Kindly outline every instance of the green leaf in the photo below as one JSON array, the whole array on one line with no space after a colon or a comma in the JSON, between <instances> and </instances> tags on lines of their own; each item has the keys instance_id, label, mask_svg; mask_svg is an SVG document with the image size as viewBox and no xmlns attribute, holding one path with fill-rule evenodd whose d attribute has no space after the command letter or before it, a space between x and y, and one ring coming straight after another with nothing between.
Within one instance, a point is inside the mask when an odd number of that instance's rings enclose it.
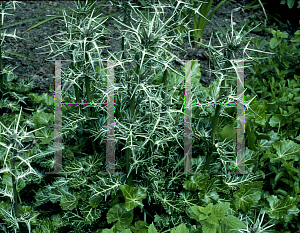
<instances>
[{"instance_id":1,"label":"green leaf","mask_svg":"<svg viewBox=\"0 0 300 233\"><path fill-rule=\"evenodd\" d=\"M49 107L53 107L54 105L54 97L51 95L44 93L42 95L38 96L37 94L31 93L27 95L36 101L45 105Z\"/></svg>"},{"instance_id":2,"label":"green leaf","mask_svg":"<svg viewBox=\"0 0 300 233\"><path fill-rule=\"evenodd\" d=\"M216 226L219 225L219 220L218 222L219 219L214 215L210 215L207 219L206 221L211 224L216 225Z\"/></svg>"},{"instance_id":3,"label":"green leaf","mask_svg":"<svg viewBox=\"0 0 300 233\"><path fill-rule=\"evenodd\" d=\"M208 179L209 179L209 175L207 174L197 174L190 177L190 180L187 180L183 182L183 187L187 190L196 191L197 189L200 190L204 188L206 184Z\"/></svg>"},{"instance_id":4,"label":"green leaf","mask_svg":"<svg viewBox=\"0 0 300 233\"><path fill-rule=\"evenodd\" d=\"M289 40L292 42L300 42L300 30L298 30L294 33L294 37Z\"/></svg>"},{"instance_id":5,"label":"green leaf","mask_svg":"<svg viewBox=\"0 0 300 233\"><path fill-rule=\"evenodd\" d=\"M265 210L271 218L278 220L283 218L290 213L287 211L294 209L297 211L300 209L296 208L297 200L296 198L293 198L289 196L287 196L285 200L282 200L278 199L278 197L274 195L272 195L267 197L267 200L270 206L270 208L266 208L262 209Z\"/></svg>"},{"instance_id":6,"label":"green leaf","mask_svg":"<svg viewBox=\"0 0 300 233\"><path fill-rule=\"evenodd\" d=\"M4 175L2 177L2 182L0 182L4 185L4 189L7 184L8 191L12 192L13 189L12 176L10 173L4 173ZM17 192L20 192L24 187L25 189L26 184L24 180L23 179L19 179L17 185Z\"/></svg>"},{"instance_id":7,"label":"green leaf","mask_svg":"<svg viewBox=\"0 0 300 233\"><path fill-rule=\"evenodd\" d=\"M245 212L247 212L250 208L252 206L258 202L261 198L261 193L263 185L263 182L261 181L255 181L255 182L245 185L244 185L238 190L233 193L234 200L233 201L234 204L237 210L241 209L242 210Z\"/></svg>"},{"instance_id":8,"label":"green leaf","mask_svg":"<svg viewBox=\"0 0 300 233\"><path fill-rule=\"evenodd\" d=\"M199 207L200 211L205 214L207 214L207 215L211 213L213 205L211 202L210 204L208 204L205 208L203 207Z\"/></svg>"},{"instance_id":9,"label":"green leaf","mask_svg":"<svg viewBox=\"0 0 300 233\"><path fill-rule=\"evenodd\" d=\"M4 219L4 216L11 211L11 207L12 209L11 205L3 201L1 201L0 204L0 215L1 219Z\"/></svg>"},{"instance_id":10,"label":"green leaf","mask_svg":"<svg viewBox=\"0 0 300 233\"><path fill-rule=\"evenodd\" d=\"M53 233L58 233L57 229L56 231L54 227L54 226L50 220L48 219L41 221L39 226L33 230L32 229L32 233L42 233L46 232Z\"/></svg>"},{"instance_id":11,"label":"green leaf","mask_svg":"<svg viewBox=\"0 0 300 233\"><path fill-rule=\"evenodd\" d=\"M124 203L118 203L109 209L107 215L107 221L109 224L114 222L117 221L117 222L115 225L117 229L121 231L129 227L129 226L132 222L133 218L133 212L132 210L128 211L123 208Z\"/></svg>"},{"instance_id":12,"label":"green leaf","mask_svg":"<svg viewBox=\"0 0 300 233\"><path fill-rule=\"evenodd\" d=\"M240 228L244 229L248 227L240 220L236 217L231 215L228 215L224 220L223 222L225 222L223 223L235 229Z\"/></svg>"},{"instance_id":13,"label":"green leaf","mask_svg":"<svg viewBox=\"0 0 300 233\"><path fill-rule=\"evenodd\" d=\"M275 38L272 38L270 41L270 48L273 49L278 46L281 42L282 41Z\"/></svg>"},{"instance_id":14,"label":"green leaf","mask_svg":"<svg viewBox=\"0 0 300 233\"><path fill-rule=\"evenodd\" d=\"M193 218L199 222L200 221L204 220L209 216L207 215L211 212L212 206L214 204L210 203L209 205L204 208L199 206L193 206L190 208L193 214L192 216L191 214L192 218Z\"/></svg>"},{"instance_id":15,"label":"green leaf","mask_svg":"<svg viewBox=\"0 0 300 233\"><path fill-rule=\"evenodd\" d=\"M37 112L36 112L33 116L32 118L34 122L42 125L49 125L50 120L51 121L54 121L54 115L53 113Z\"/></svg>"},{"instance_id":16,"label":"green leaf","mask_svg":"<svg viewBox=\"0 0 300 233\"><path fill-rule=\"evenodd\" d=\"M35 59L25 55L10 51L4 50L3 51L9 54L15 55L21 57L29 59L33 61L35 61Z\"/></svg>"},{"instance_id":17,"label":"green leaf","mask_svg":"<svg viewBox=\"0 0 300 233\"><path fill-rule=\"evenodd\" d=\"M158 232L153 224L150 224L149 228L148 229L148 233L158 233Z\"/></svg>"},{"instance_id":18,"label":"green leaf","mask_svg":"<svg viewBox=\"0 0 300 233\"><path fill-rule=\"evenodd\" d=\"M290 9L294 6L295 0L287 0L287 4Z\"/></svg>"},{"instance_id":19,"label":"green leaf","mask_svg":"<svg viewBox=\"0 0 300 233\"><path fill-rule=\"evenodd\" d=\"M143 221L138 220L140 221L136 221L135 223L135 227L131 226L128 228L130 228L132 232L137 233L147 233L148 229L147 226L150 225Z\"/></svg>"},{"instance_id":20,"label":"green leaf","mask_svg":"<svg viewBox=\"0 0 300 233\"><path fill-rule=\"evenodd\" d=\"M84 206L80 208L80 211L82 215L84 218L84 222L87 224L92 224L98 219L101 217L101 209L97 208L94 208L88 205L82 205Z\"/></svg>"},{"instance_id":21,"label":"green leaf","mask_svg":"<svg viewBox=\"0 0 300 233\"><path fill-rule=\"evenodd\" d=\"M122 233L131 233L133 232L129 229L125 229L120 232Z\"/></svg>"},{"instance_id":22,"label":"green leaf","mask_svg":"<svg viewBox=\"0 0 300 233\"><path fill-rule=\"evenodd\" d=\"M122 207L127 210L131 210L138 206L142 207L144 206L142 202L142 200L146 198L147 195L146 195L145 191L141 189L142 188L138 186L137 188L128 186L129 185L122 185L124 186L120 186L120 188L122 191L123 195L125 198L125 205Z\"/></svg>"},{"instance_id":23,"label":"green leaf","mask_svg":"<svg viewBox=\"0 0 300 233\"><path fill-rule=\"evenodd\" d=\"M279 114L276 114L274 115L270 118L269 123L272 127L280 127L284 125L284 118L283 116Z\"/></svg>"},{"instance_id":24,"label":"green leaf","mask_svg":"<svg viewBox=\"0 0 300 233\"><path fill-rule=\"evenodd\" d=\"M236 134L237 132L235 128L230 125L225 125L227 126L223 127L221 131L216 134L222 139L223 142L226 138L226 141L236 141Z\"/></svg>"},{"instance_id":25,"label":"green leaf","mask_svg":"<svg viewBox=\"0 0 300 233\"><path fill-rule=\"evenodd\" d=\"M78 200L75 195L70 194L72 195L67 195L63 194L61 198L60 203L59 205L61 206L63 210L74 210L72 209L76 208L77 204L78 204Z\"/></svg>"},{"instance_id":26,"label":"green leaf","mask_svg":"<svg viewBox=\"0 0 300 233\"><path fill-rule=\"evenodd\" d=\"M50 142L54 137L54 130L52 128L46 127L44 128L40 129L42 130L35 131L35 136L41 140L40 144L49 144Z\"/></svg>"},{"instance_id":27,"label":"green leaf","mask_svg":"<svg viewBox=\"0 0 300 233\"><path fill-rule=\"evenodd\" d=\"M171 231L171 233L188 233L188 229L187 228L184 224L180 224L176 229L174 227Z\"/></svg>"},{"instance_id":28,"label":"green leaf","mask_svg":"<svg viewBox=\"0 0 300 233\"><path fill-rule=\"evenodd\" d=\"M212 211L212 215L214 215L217 219L222 220L226 217L225 216L227 213L230 207L230 203L226 202L222 202L224 203L219 203L213 206Z\"/></svg>"},{"instance_id":29,"label":"green leaf","mask_svg":"<svg viewBox=\"0 0 300 233\"><path fill-rule=\"evenodd\" d=\"M296 157L300 155L300 145L291 140L280 140L282 141L277 141L272 144L272 147L276 150L276 154L271 154L267 156L270 158L271 163L276 162L274 161L279 160L283 163L287 162L287 160L296 159Z\"/></svg>"},{"instance_id":30,"label":"green leaf","mask_svg":"<svg viewBox=\"0 0 300 233\"><path fill-rule=\"evenodd\" d=\"M204 222L202 228L202 232L205 233L216 233L217 230L217 226L209 223L208 222Z\"/></svg>"}]
</instances>

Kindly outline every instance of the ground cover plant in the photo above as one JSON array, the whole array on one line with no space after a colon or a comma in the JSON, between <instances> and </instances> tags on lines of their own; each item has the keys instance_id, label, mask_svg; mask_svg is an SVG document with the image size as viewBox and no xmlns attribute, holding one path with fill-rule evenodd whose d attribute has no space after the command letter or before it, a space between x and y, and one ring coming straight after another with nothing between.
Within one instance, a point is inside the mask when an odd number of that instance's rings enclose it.
<instances>
[{"instance_id":1,"label":"ground cover plant","mask_svg":"<svg viewBox=\"0 0 300 233\"><path fill-rule=\"evenodd\" d=\"M18 109L17 116L1 118L1 193L4 198L0 203L1 227L4 232L193 232L297 232L300 228L296 218L299 212L299 172L298 157L300 152L299 143L299 108L299 77L292 73L300 67L296 60L292 60L290 55L299 56L299 33L291 40L292 44L287 46L284 33L273 30L269 51L260 51L261 44L255 39L251 48L247 35L248 31L234 29L232 15L230 31L221 31L220 46L200 44L209 49L216 69L213 74L217 77L207 89L200 84L201 70L198 62L187 63L188 69L175 70L170 61L176 59L167 46L188 36L188 30L179 32L174 25L185 25L181 18L178 22L161 17L161 5L150 4L151 7L141 12L128 3L126 12L137 20L134 25L127 25L125 19L113 18L122 26L123 50L103 58L100 51L104 46L98 38L105 35L104 19L94 14L93 1L76 2L78 11L71 14L64 13L65 37L59 41L52 40L49 60L60 54L70 53L73 62L72 67L62 71L62 78L74 86L74 93L64 88L64 102L105 102L107 98L107 69L102 64L102 60L114 59L116 109L115 114L116 170L125 174L98 175L99 171L106 172L105 148L107 127L107 107L100 105L63 105L63 171L71 174L45 175L45 171L53 171L56 162L53 158L53 130L48 126L54 123L53 96L29 93L28 98L35 102L33 114L22 117L23 108ZM245 122L246 129L245 174L236 174L235 141L236 107L225 104L239 100L235 90L237 76L231 58L246 57L254 61L249 68L256 75L267 74L264 79L249 78L246 84L248 90L245 94ZM185 70L191 73L193 103L207 102L207 105L193 105L193 148L192 171L200 174L176 174L184 169L183 137L185 97ZM29 150L24 145L34 138L39 138L40 142L32 144ZM222 101L225 105L211 105ZM127 63L133 63L134 67L128 68ZM95 68L94 60L100 65ZM266 68L259 69L258 64Z\"/></svg>"}]
</instances>

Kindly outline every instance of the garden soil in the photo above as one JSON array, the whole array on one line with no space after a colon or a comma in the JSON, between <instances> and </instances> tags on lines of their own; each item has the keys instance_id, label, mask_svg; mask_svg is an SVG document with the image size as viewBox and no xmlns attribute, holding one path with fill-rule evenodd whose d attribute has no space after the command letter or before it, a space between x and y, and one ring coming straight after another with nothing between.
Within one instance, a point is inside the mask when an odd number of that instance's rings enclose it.
<instances>
[{"instance_id":1,"label":"garden soil","mask_svg":"<svg viewBox=\"0 0 300 233\"><path fill-rule=\"evenodd\" d=\"M54 61L47 61L49 54L44 52L50 51L50 46L46 45L51 41L48 36L55 40L59 40L60 36L52 36L61 32L60 30L63 26L62 20L58 19L50 21L28 31L30 27L42 21L42 20L28 22L5 29L7 33L13 34L16 29L16 36L24 39L15 39L10 37L6 37L2 45L2 50L6 50L26 55L35 59L35 61L9 54L6 54L13 59L3 59L3 69L7 64L15 68L14 73L20 79L34 80L36 88L32 91L39 94L46 93L50 93L49 89L54 81ZM226 24L230 26L230 13L233 9L233 19L235 26L243 25L250 18L253 13L253 9L243 11L239 6L245 6L252 1L228 1L216 11L211 20L212 22L216 22L221 26ZM184 39L184 43L178 46L186 51L185 52L173 47L172 50L181 60L186 60L199 59L201 66L201 85L208 86L215 78L209 71L209 54L207 49L196 48L190 47L188 39ZM15 10L11 9L5 12L10 14L4 16L3 26L8 25L28 19L37 18L49 1L23 1L24 4L17 5ZM107 50L113 53L117 52L121 50L121 39L117 39L120 35L117 25L113 22L112 18L105 22L106 27L110 30L109 36L113 38L107 41L108 48L103 51L103 55L107 56ZM208 22L203 39L204 44L208 44L212 32L219 29L216 24L212 24ZM63 8L72 9L77 9L74 5L74 1L51 1L50 5ZM62 10L53 8L48 6L40 16L62 14ZM104 15L119 10L109 6L104 6L100 12ZM261 38L265 41L269 41L272 35L264 36L249 33L250 36ZM257 7L254 11L259 13L263 19L264 15L261 7ZM212 45L219 45L218 41L214 35ZM62 67L66 67L70 66L70 62L62 62ZM118 12L114 17L122 17L123 12ZM219 1L215 1L212 5L212 10L216 6ZM103 2L99 0L96 4L96 9ZM175 67L180 71L180 65L174 62ZM134 23L133 19L128 19L128 26L130 22ZM62 55L55 57L61 59L65 59ZM193 23L193 17L189 18ZM44 45L44 48L36 49ZM167 13L172 11L166 9ZM160 2L167 3L165 0ZM67 55L66 59L70 59ZM109 0L106 4L109 5Z\"/></svg>"}]
</instances>

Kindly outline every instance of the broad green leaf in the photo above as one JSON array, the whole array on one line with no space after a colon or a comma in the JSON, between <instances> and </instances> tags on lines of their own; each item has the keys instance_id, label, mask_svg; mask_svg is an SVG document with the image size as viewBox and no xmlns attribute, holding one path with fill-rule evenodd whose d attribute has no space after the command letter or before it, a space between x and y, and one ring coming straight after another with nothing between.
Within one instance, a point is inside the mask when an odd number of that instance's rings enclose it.
<instances>
[{"instance_id":1,"label":"broad green leaf","mask_svg":"<svg viewBox=\"0 0 300 233\"><path fill-rule=\"evenodd\" d=\"M288 38L288 33L282 32L279 30L276 31L272 29L270 30L274 37L281 38Z\"/></svg>"},{"instance_id":2,"label":"broad green leaf","mask_svg":"<svg viewBox=\"0 0 300 233\"><path fill-rule=\"evenodd\" d=\"M202 228L202 232L205 233L216 233L217 231L217 226L209 223L208 222L204 222Z\"/></svg>"},{"instance_id":3,"label":"broad green leaf","mask_svg":"<svg viewBox=\"0 0 300 233\"><path fill-rule=\"evenodd\" d=\"M52 128L46 127L44 128L40 129L42 130L35 131L35 136L41 140L40 144L49 144L50 142L54 137L54 130Z\"/></svg>"},{"instance_id":4,"label":"broad green leaf","mask_svg":"<svg viewBox=\"0 0 300 233\"><path fill-rule=\"evenodd\" d=\"M204 210L204 208L202 207L197 206L193 206L189 209L192 211L193 215L191 215L191 217L198 221L200 221L205 220L208 216L209 212L208 214L208 210Z\"/></svg>"},{"instance_id":5,"label":"broad green leaf","mask_svg":"<svg viewBox=\"0 0 300 233\"><path fill-rule=\"evenodd\" d=\"M89 204L93 207L97 207L100 202L102 201L103 197L105 197L105 202L107 198L111 193L111 192L117 190L119 186L119 184L115 185L117 184L112 180L108 179L107 180L103 179L101 179L96 183L95 183L92 185L87 185L90 187L90 191L91 189L93 195L89 198Z\"/></svg>"},{"instance_id":6,"label":"broad green leaf","mask_svg":"<svg viewBox=\"0 0 300 233\"><path fill-rule=\"evenodd\" d=\"M285 163L287 160L296 159L296 157L300 155L300 145L296 143L291 140L280 140L282 141L277 141L272 144L273 148L276 150L276 154L273 154L269 155L269 156L271 163L276 162L274 161L279 160L283 163Z\"/></svg>"},{"instance_id":7,"label":"broad green leaf","mask_svg":"<svg viewBox=\"0 0 300 233\"><path fill-rule=\"evenodd\" d=\"M209 175L207 174L197 174L190 177L190 180L187 180L183 182L183 187L187 190L196 191L197 189L200 190L204 188L206 184L208 179L209 179Z\"/></svg>"},{"instance_id":8,"label":"broad green leaf","mask_svg":"<svg viewBox=\"0 0 300 233\"><path fill-rule=\"evenodd\" d=\"M177 201L183 202L187 208L189 208L196 205L201 205L201 204L199 200L198 196L196 192L184 191L183 191L179 193L180 199Z\"/></svg>"},{"instance_id":9,"label":"broad green leaf","mask_svg":"<svg viewBox=\"0 0 300 233\"><path fill-rule=\"evenodd\" d=\"M158 233L158 232L154 225L152 224L151 223L148 229L148 233Z\"/></svg>"},{"instance_id":10,"label":"broad green leaf","mask_svg":"<svg viewBox=\"0 0 300 233\"><path fill-rule=\"evenodd\" d=\"M92 224L98 219L101 217L101 209L97 208L94 208L88 205L89 204L84 204L83 207L80 208L80 211L82 215L84 218L84 222L87 224Z\"/></svg>"},{"instance_id":11,"label":"broad green leaf","mask_svg":"<svg viewBox=\"0 0 300 233\"><path fill-rule=\"evenodd\" d=\"M54 120L54 115L53 113L37 112L35 114L34 112L33 118L32 116L33 121L39 124L45 125L49 125L49 122Z\"/></svg>"},{"instance_id":12,"label":"broad green leaf","mask_svg":"<svg viewBox=\"0 0 300 233\"><path fill-rule=\"evenodd\" d=\"M4 175L2 177L2 182L1 182L4 186L4 190L6 186L7 184L7 187L8 191L12 192L13 189L12 176L10 173L4 173ZM26 184L24 180L23 179L19 179L17 185L17 192L20 192L24 187L25 189Z\"/></svg>"},{"instance_id":13,"label":"broad green leaf","mask_svg":"<svg viewBox=\"0 0 300 233\"><path fill-rule=\"evenodd\" d=\"M228 202L222 202L217 204L212 207L212 215L213 215L218 219L223 220L228 211L230 207L230 203Z\"/></svg>"},{"instance_id":14,"label":"broad green leaf","mask_svg":"<svg viewBox=\"0 0 300 233\"><path fill-rule=\"evenodd\" d=\"M122 233L131 233L133 232L129 229L125 229L120 232Z\"/></svg>"},{"instance_id":15,"label":"broad green leaf","mask_svg":"<svg viewBox=\"0 0 300 233\"><path fill-rule=\"evenodd\" d=\"M284 125L285 124L284 122L284 118L283 116L279 114L276 114L274 115L270 118L269 123L272 127L280 127Z\"/></svg>"},{"instance_id":16,"label":"broad green leaf","mask_svg":"<svg viewBox=\"0 0 300 233\"><path fill-rule=\"evenodd\" d=\"M115 233L116 232L116 228L114 224L113 227L110 229L107 228L103 229L101 233Z\"/></svg>"},{"instance_id":17,"label":"broad green leaf","mask_svg":"<svg viewBox=\"0 0 300 233\"><path fill-rule=\"evenodd\" d=\"M59 228L66 225L66 224L62 219L61 214L55 214L51 216L52 224L53 225L58 228Z\"/></svg>"},{"instance_id":18,"label":"broad green leaf","mask_svg":"<svg viewBox=\"0 0 300 233\"><path fill-rule=\"evenodd\" d=\"M232 230L235 229L227 225L223 222L221 225L221 232L224 233L241 233L237 230Z\"/></svg>"},{"instance_id":19,"label":"broad green leaf","mask_svg":"<svg viewBox=\"0 0 300 233\"><path fill-rule=\"evenodd\" d=\"M205 214L207 214L207 215L211 213L213 205L211 202L210 204L208 204L205 208L203 207L199 207L200 211Z\"/></svg>"},{"instance_id":20,"label":"broad green leaf","mask_svg":"<svg viewBox=\"0 0 300 233\"><path fill-rule=\"evenodd\" d=\"M131 231L135 233L147 233L148 229L147 226L149 225L145 222L143 221L138 220L140 221L136 221L134 225L136 226L130 226Z\"/></svg>"},{"instance_id":21,"label":"broad green leaf","mask_svg":"<svg viewBox=\"0 0 300 233\"><path fill-rule=\"evenodd\" d=\"M32 207L30 206L20 206L19 209L20 215L25 216L25 219L32 225L38 225L39 223L38 219L37 218L39 214L38 212L34 211Z\"/></svg>"},{"instance_id":22,"label":"broad green leaf","mask_svg":"<svg viewBox=\"0 0 300 233\"><path fill-rule=\"evenodd\" d=\"M298 135L295 139L299 141L300 141L300 135Z\"/></svg>"},{"instance_id":23,"label":"broad green leaf","mask_svg":"<svg viewBox=\"0 0 300 233\"><path fill-rule=\"evenodd\" d=\"M294 37L290 39L292 40L289 41L294 42L300 42L300 30L298 30L294 33Z\"/></svg>"},{"instance_id":24,"label":"broad green leaf","mask_svg":"<svg viewBox=\"0 0 300 233\"><path fill-rule=\"evenodd\" d=\"M229 226L236 229L238 228L242 228L243 229L247 228L247 227L241 220L234 216L230 215L229 215L224 219L224 223Z\"/></svg>"},{"instance_id":25,"label":"broad green leaf","mask_svg":"<svg viewBox=\"0 0 300 233\"><path fill-rule=\"evenodd\" d=\"M255 181L255 182L245 185L244 185L238 190L233 193L234 200L233 201L234 204L237 210L241 209L242 210L245 212L247 212L250 208L252 206L258 202L261 198L261 193L263 185L263 182Z\"/></svg>"},{"instance_id":26,"label":"broad green leaf","mask_svg":"<svg viewBox=\"0 0 300 233\"><path fill-rule=\"evenodd\" d=\"M57 229L56 231L51 221L47 219L41 221L39 226L33 230L32 229L32 233L42 233L46 232L53 233L58 233Z\"/></svg>"},{"instance_id":27,"label":"broad green leaf","mask_svg":"<svg viewBox=\"0 0 300 233\"><path fill-rule=\"evenodd\" d=\"M288 216L288 211L294 209L292 208L296 208L299 212L299 208L298 210L295 205L297 204L297 199L289 196L287 196L285 200L282 200L278 199L278 197L274 195L272 195L267 197L267 200L270 206L270 208L265 207L263 210L265 210L271 218L278 220L284 218L287 214Z\"/></svg>"},{"instance_id":28,"label":"broad green leaf","mask_svg":"<svg viewBox=\"0 0 300 233\"><path fill-rule=\"evenodd\" d=\"M269 141L268 139L261 139L258 143L258 147L262 149L264 151L270 150L272 149L272 145L275 141L279 140L278 134L273 130L271 131L270 131L266 134L270 137Z\"/></svg>"},{"instance_id":29,"label":"broad green leaf","mask_svg":"<svg viewBox=\"0 0 300 233\"><path fill-rule=\"evenodd\" d=\"M188 233L188 229L187 228L184 224L180 224L176 229L174 227L171 231L171 233Z\"/></svg>"},{"instance_id":30,"label":"broad green leaf","mask_svg":"<svg viewBox=\"0 0 300 233\"><path fill-rule=\"evenodd\" d=\"M63 194L61 198L60 203L59 205L61 206L63 210L73 210L77 205L79 200L78 199L76 196L77 195L73 195L69 193L65 194ZM60 191L63 191L61 188Z\"/></svg>"},{"instance_id":31,"label":"broad green leaf","mask_svg":"<svg viewBox=\"0 0 300 233\"><path fill-rule=\"evenodd\" d=\"M184 204L185 203L178 202L178 194L174 192L169 192L161 195L160 201L166 212L170 214L173 212L178 212L176 213L184 212L185 209Z\"/></svg>"},{"instance_id":32,"label":"broad green leaf","mask_svg":"<svg viewBox=\"0 0 300 233\"><path fill-rule=\"evenodd\" d=\"M109 224L114 222L117 221L117 222L115 225L117 229L121 231L129 227L129 226L132 222L133 218L133 212L132 210L128 211L123 208L124 203L118 203L109 209L107 215L107 221Z\"/></svg>"},{"instance_id":33,"label":"broad green leaf","mask_svg":"<svg viewBox=\"0 0 300 233\"><path fill-rule=\"evenodd\" d=\"M123 195L125 198L125 205L122 207L127 210L131 210L138 206L142 207L144 206L142 202L142 200L146 198L147 195L146 195L145 191L140 188L142 187L136 187L138 188L127 186L129 185L122 185L124 186L120 186L120 188L122 191Z\"/></svg>"},{"instance_id":34,"label":"broad green leaf","mask_svg":"<svg viewBox=\"0 0 300 233\"><path fill-rule=\"evenodd\" d=\"M236 137L237 131L235 128L230 125L225 125L227 126L221 128L223 129L219 132L217 132L217 134L221 139L223 142L226 138L226 141L230 141L234 142L236 141Z\"/></svg>"},{"instance_id":35,"label":"broad green leaf","mask_svg":"<svg viewBox=\"0 0 300 233\"><path fill-rule=\"evenodd\" d=\"M207 219L206 221L211 224L215 225L219 225L219 219L214 215L210 215Z\"/></svg>"},{"instance_id":36,"label":"broad green leaf","mask_svg":"<svg viewBox=\"0 0 300 233\"><path fill-rule=\"evenodd\" d=\"M287 0L287 4L290 9L294 6L295 0Z\"/></svg>"},{"instance_id":37,"label":"broad green leaf","mask_svg":"<svg viewBox=\"0 0 300 233\"><path fill-rule=\"evenodd\" d=\"M275 38L272 38L270 41L270 48L273 49L278 46L281 42L282 41Z\"/></svg>"},{"instance_id":38,"label":"broad green leaf","mask_svg":"<svg viewBox=\"0 0 300 233\"><path fill-rule=\"evenodd\" d=\"M27 95L32 98L36 101L45 105L49 107L53 107L54 103L54 97L48 94L44 93L42 95L38 96L38 95L34 93L31 93Z\"/></svg>"},{"instance_id":39,"label":"broad green leaf","mask_svg":"<svg viewBox=\"0 0 300 233\"><path fill-rule=\"evenodd\" d=\"M0 215L1 219L4 219L4 216L11 211L11 207L12 209L11 205L3 201L1 201L0 204Z\"/></svg>"}]
</instances>

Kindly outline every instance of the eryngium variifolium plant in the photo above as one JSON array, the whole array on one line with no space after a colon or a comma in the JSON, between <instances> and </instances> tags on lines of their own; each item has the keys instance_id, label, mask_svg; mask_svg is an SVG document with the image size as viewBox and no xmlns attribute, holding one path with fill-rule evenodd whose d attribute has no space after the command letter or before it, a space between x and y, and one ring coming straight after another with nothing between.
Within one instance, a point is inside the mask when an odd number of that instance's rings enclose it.
<instances>
[{"instance_id":1,"label":"eryngium variifolium plant","mask_svg":"<svg viewBox=\"0 0 300 233\"><path fill-rule=\"evenodd\" d=\"M208 45L202 44L203 47L208 48L217 69L218 70L211 71L218 77L213 82L209 88L202 88L206 90L196 92L194 98L197 99L197 94L201 95L205 98L207 103L223 103L215 105L215 114L212 120L212 128L210 141L211 148L206 160L206 164L205 169L208 169L211 162L211 158L214 152L221 155L220 157L223 164L229 161L230 163L236 159L229 160L226 151L222 151L222 148L225 148L228 142L215 142L219 116L228 116L235 120L225 112L227 108L236 108L236 106L229 106L230 103L239 101L241 97L237 95L233 89L233 84L236 83L237 73L237 63L232 60L239 60L237 59L252 61L259 58L250 57L247 52L247 50L264 53L268 53L261 51L248 48L251 38L246 37L254 28L245 33L243 31L243 27L238 33L233 27L233 16L231 13L231 31L226 32L220 28L223 36L223 40L220 39L216 33L220 46L211 46L211 37ZM250 104L254 98L245 102L246 109L250 108L251 112ZM209 109L212 106L206 105ZM244 69L249 66L244 65ZM226 158L221 158L226 154ZM235 143L234 139L232 143ZM225 170L226 174L227 170Z\"/></svg>"},{"instance_id":2,"label":"eryngium variifolium plant","mask_svg":"<svg viewBox=\"0 0 300 233\"><path fill-rule=\"evenodd\" d=\"M90 91L95 97L92 101L105 103L107 98L107 91L103 91L102 77L95 78L92 61L98 60L101 65L102 60L113 59L115 63L115 68L122 65L123 71L115 74L121 82L116 84L115 92L120 104L116 106L118 110L115 118L116 162L121 159L122 151L126 150L126 157L130 159L129 169L126 174L128 176L135 171L134 177L136 181L131 186L142 186L141 192L148 194L148 204L154 198L157 204L161 204L169 214L176 212L173 216L177 215L176 224L187 221L180 218L187 218L184 213L185 209L183 202L178 201L178 196L170 190L178 189L180 182L179 175L172 174L166 175L169 170L175 166L179 159L178 148L183 149L184 122L183 98L174 99L173 94L176 88L184 89L183 81L176 86L171 88L163 85L151 85L152 80L162 71L168 70L181 77L185 76L174 69L171 63L174 59L180 59L166 49L168 45L176 46L172 43L185 35L175 33L171 38L167 35L182 21L173 25L167 24L171 19L164 19L159 11L157 6L153 6L154 11L149 11L148 15L143 15L130 4L137 17L132 15L136 25L124 25L127 29L121 32L125 39L125 52L129 52L129 59L121 60L119 54L111 54L106 58L101 57L98 37L102 35L96 33L104 27L102 21L87 17L81 19L65 15L64 19L67 31L66 37L52 43L56 45L60 42L64 46L54 49L51 45L51 53L61 54L68 53L74 62L79 60L83 62L81 66L74 66L63 73L62 78L73 82L79 88L84 81L81 77L88 76L95 85ZM101 178L96 174L100 171L105 171L105 166L100 167L99 157L95 154L87 157L83 157L81 162L75 160L71 163L63 164L63 171L75 173L70 175L70 179L78 173L83 178L82 182L74 181L72 185L66 180L65 186L75 189L85 186L92 193L85 196L75 194L71 188L61 205L69 217L74 215L70 212L76 208L85 213L92 211L92 215L84 215L82 221L73 222L75 227L81 227L86 224L92 224L108 206L100 210L95 208L114 191L118 191L121 185L126 183L123 175L120 180L117 175L113 175L108 179ZM66 107L62 117L64 122L62 132L66 135L69 130L75 131L78 126L78 122L91 121L96 118L91 127L85 130L93 134L93 141L99 139L97 147L106 143L106 116L107 112L105 104L95 106L85 106L81 109L93 108L95 112L94 117L90 117L83 111L72 111ZM42 191L37 193L38 205L42 205L59 186L58 184L51 184L51 192ZM125 62L134 63L136 67L131 70L126 70L123 66ZM170 149L164 157L165 149L171 141L179 144ZM125 208L130 211L137 206L143 207L143 203L136 203ZM179 103L179 110L165 103ZM170 180L167 191L163 191L166 179ZM69 102L77 101L77 96L73 94ZM120 163L115 167L122 169L124 164ZM80 198L83 203L77 207L77 202ZM113 19L122 25L119 19ZM89 183L91 179L98 182ZM88 165L88 170L82 165ZM105 150L101 155L105 157ZM66 96L65 91L62 96Z\"/></svg>"},{"instance_id":3,"label":"eryngium variifolium plant","mask_svg":"<svg viewBox=\"0 0 300 233\"><path fill-rule=\"evenodd\" d=\"M33 167L31 165L35 160L49 154L53 154L54 149L49 147L49 149L43 152L37 147L29 152L28 147L24 147L23 143L31 141L35 138L40 138L34 136L33 132L38 131L46 126L27 132L26 122L23 122L23 117L21 117L22 107L21 107L18 119L14 119L13 123L8 128L5 123L0 121L0 159L2 167L0 171L2 179L2 184L5 184L5 189L0 189L0 193L2 197L6 197L10 199L11 203L0 201L0 213L1 219L3 219L8 228L19 229L21 233L24 229L20 228L19 223L26 223L29 233L31 230L31 225L37 225L37 213L33 211L31 207L22 202L19 192L29 183L33 180L37 183L41 182L43 175Z\"/></svg>"}]
</instances>

